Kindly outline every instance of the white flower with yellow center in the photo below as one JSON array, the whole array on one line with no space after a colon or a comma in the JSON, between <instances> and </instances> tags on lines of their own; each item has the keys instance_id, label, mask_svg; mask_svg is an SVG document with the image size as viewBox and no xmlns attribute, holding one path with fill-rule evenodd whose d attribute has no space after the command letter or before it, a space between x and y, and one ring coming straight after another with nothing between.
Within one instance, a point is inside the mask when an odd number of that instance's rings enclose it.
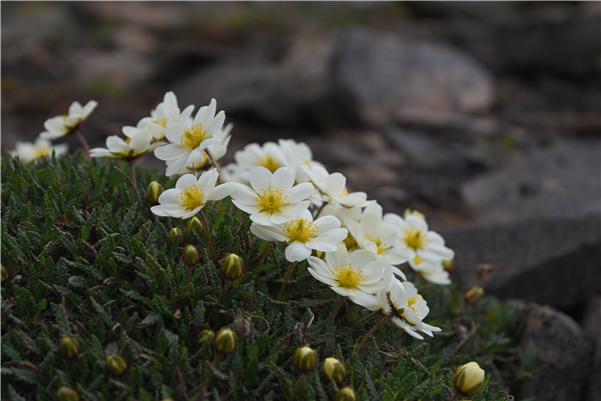
<instances>
[{"instance_id":1,"label":"white flower with yellow center","mask_svg":"<svg viewBox=\"0 0 601 401\"><path fill-rule=\"evenodd\" d=\"M283 224L272 226L264 226L253 223L250 228L251 232L258 237L267 241L281 241L289 244L285 250L285 256L288 261L292 262L305 260L311 255L313 250L325 252L334 252L347 234L347 230L340 227L340 221L333 216L326 216L318 218L314 221L310 212L306 209L299 219L293 220Z\"/></svg>"},{"instance_id":2,"label":"white flower with yellow center","mask_svg":"<svg viewBox=\"0 0 601 401\"><path fill-rule=\"evenodd\" d=\"M304 169L305 168L311 169L314 167L319 167L323 168L322 164L313 160L312 152L308 145L302 142L297 142L291 139L280 139L278 142L279 147L284 157L286 166L292 169L295 173L295 178L297 183L308 181L309 178Z\"/></svg>"},{"instance_id":3,"label":"white flower with yellow center","mask_svg":"<svg viewBox=\"0 0 601 401\"><path fill-rule=\"evenodd\" d=\"M60 138L70 134L90 115L97 105L97 101L89 101L84 107L77 101L71 104L67 114L51 118L45 121L44 125L46 132L41 133L40 138L45 139L52 140Z\"/></svg>"},{"instance_id":4,"label":"white flower with yellow center","mask_svg":"<svg viewBox=\"0 0 601 401\"><path fill-rule=\"evenodd\" d=\"M397 232L393 225L383 221L382 212L382 207L376 203L372 203L365 208L359 220L360 221L347 220L343 220L343 222L360 248L371 251L388 264L393 265L398 265L408 260L405 252L397 246ZM395 269L395 273L402 275L398 269Z\"/></svg>"},{"instance_id":5,"label":"white flower with yellow center","mask_svg":"<svg viewBox=\"0 0 601 401\"><path fill-rule=\"evenodd\" d=\"M218 175L217 170L213 169L202 174L198 179L193 174L187 174L180 177L176 183L175 188L168 189L161 194L158 199L159 205L151 207L151 210L155 215L169 217L181 218L183 219L192 217L200 211L208 201L213 201L220 200L229 195L227 188L223 185L216 186Z\"/></svg>"},{"instance_id":6,"label":"white flower with yellow center","mask_svg":"<svg viewBox=\"0 0 601 401\"><path fill-rule=\"evenodd\" d=\"M192 113L194 106L190 105L180 112L177 99L173 92L167 92L164 96L163 101L156 106L156 108L151 111L151 115L140 120L136 128L147 130L153 140L164 140L167 127L171 124L177 123L180 121L189 119ZM127 129L133 128L135 127L127 127Z\"/></svg>"},{"instance_id":7,"label":"white flower with yellow center","mask_svg":"<svg viewBox=\"0 0 601 401\"><path fill-rule=\"evenodd\" d=\"M323 201L335 206L339 205L345 207L364 207L372 203L367 200L367 195L363 192L357 192L349 193L346 187L346 177L342 174L337 172L331 174L323 167L315 165L311 167L303 166L302 169L310 180L319 191L320 199L313 202L320 206Z\"/></svg>"},{"instance_id":8,"label":"white flower with yellow center","mask_svg":"<svg viewBox=\"0 0 601 401\"><path fill-rule=\"evenodd\" d=\"M226 136L223 126L225 118L225 114L222 110L216 114L216 102L213 98L209 105L201 107L198 111L194 119L184 119L168 124L165 135L169 143L155 149L155 156L161 160L167 161L168 165L166 175L170 176L199 158L201 153L205 153L210 146L223 142Z\"/></svg>"},{"instance_id":9,"label":"white flower with yellow center","mask_svg":"<svg viewBox=\"0 0 601 401\"><path fill-rule=\"evenodd\" d=\"M330 286L332 290L343 296L347 296L352 301L360 305L364 306L373 302L373 295L385 285L383 278L385 267L383 263L379 261L373 253L365 250L357 250L349 253L344 246L340 245L335 252L330 252L325 254L325 260L312 256L307 259L310 266L308 270L311 275L318 280Z\"/></svg>"},{"instance_id":10,"label":"white flower with yellow center","mask_svg":"<svg viewBox=\"0 0 601 401\"><path fill-rule=\"evenodd\" d=\"M229 181L235 181L248 184L250 171L253 167L261 166L273 173L281 167L287 167L285 158L279 146L273 142L268 142L262 145L254 143L247 145L241 150L236 152L234 156L236 163L227 166L228 174L225 178Z\"/></svg>"},{"instance_id":11,"label":"white flower with yellow center","mask_svg":"<svg viewBox=\"0 0 601 401\"><path fill-rule=\"evenodd\" d=\"M428 260L437 260L439 261L453 259L454 255L453 251L445 246L444 239L438 234L429 230L427 224L422 214L408 213L405 219L395 214L387 214L384 218L385 221L392 224L396 227L399 246L407 255L409 263L415 270L415 257L418 256L423 259Z\"/></svg>"},{"instance_id":12,"label":"white flower with yellow center","mask_svg":"<svg viewBox=\"0 0 601 401\"><path fill-rule=\"evenodd\" d=\"M123 131L125 135L125 139L115 135L107 137L106 142L106 148L95 148L90 150L90 156L100 158L116 158L132 160L144 155L153 151L158 144L152 143L152 139L146 130L135 128L126 130L124 126Z\"/></svg>"},{"instance_id":13,"label":"white flower with yellow center","mask_svg":"<svg viewBox=\"0 0 601 401\"><path fill-rule=\"evenodd\" d=\"M39 158L50 157L53 153L57 156L61 156L67 152L67 145L62 145L52 146L50 142L42 138L38 138L34 143L26 142L16 142L15 146L15 150L11 152L12 156L20 158L24 162L30 162Z\"/></svg>"},{"instance_id":14,"label":"white flower with yellow center","mask_svg":"<svg viewBox=\"0 0 601 401\"><path fill-rule=\"evenodd\" d=\"M409 261L412 268L425 279L435 284L443 285L447 285L451 283L449 273L444 268L440 259L426 259L419 256L416 256Z\"/></svg>"},{"instance_id":15,"label":"white flower with yellow center","mask_svg":"<svg viewBox=\"0 0 601 401\"><path fill-rule=\"evenodd\" d=\"M234 205L250 215L250 219L255 223L262 225L277 225L301 218L304 211L308 209L310 203L307 199L311 196L314 191L313 185L309 183L294 184L294 174L290 169L283 167L272 173L266 167L254 167L250 172L249 176L250 186L232 182L225 184L229 186Z\"/></svg>"}]
</instances>

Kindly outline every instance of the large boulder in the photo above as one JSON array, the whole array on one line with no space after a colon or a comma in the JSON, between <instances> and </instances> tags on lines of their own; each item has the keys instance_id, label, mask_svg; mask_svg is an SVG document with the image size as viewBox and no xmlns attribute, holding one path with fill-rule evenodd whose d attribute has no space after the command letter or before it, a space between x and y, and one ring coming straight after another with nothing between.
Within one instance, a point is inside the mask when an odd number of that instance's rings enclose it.
<instances>
[{"instance_id":1,"label":"large boulder","mask_svg":"<svg viewBox=\"0 0 601 401\"><path fill-rule=\"evenodd\" d=\"M592 346L576 322L566 315L547 306L542 306L532 303L527 304L516 302L523 312L525 328L520 340L520 348L525 352L534 351L533 371L531 376L521 384L519 391L520 398L530 398L538 400L569 401L582 401L587 384L589 370L592 362Z\"/></svg>"},{"instance_id":2,"label":"large boulder","mask_svg":"<svg viewBox=\"0 0 601 401\"><path fill-rule=\"evenodd\" d=\"M592 295L601 293L601 281L598 276L601 271L601 215L593 214L577 218L555 218L526 221L505 225L453 229L444 233L448 245L456 251L456 280L464 286L483 285L487 291L501 297L524 299L565 308L577 307L584 304ZM482 276L483 269L489 272Z\"/></svg>"},{"instance_id":3,"label":"large boulder","mask_svg":"<svg viewBox=\"0 0 601 401\"><path fill-rule=\"evenodd\" d=\"M590 339L594 347L594 359L592 368L590 372L586 401L601 401L601 296L597 296L590 301L584 316L582 324L585 335Z\"/></svg>"}]
</instances>

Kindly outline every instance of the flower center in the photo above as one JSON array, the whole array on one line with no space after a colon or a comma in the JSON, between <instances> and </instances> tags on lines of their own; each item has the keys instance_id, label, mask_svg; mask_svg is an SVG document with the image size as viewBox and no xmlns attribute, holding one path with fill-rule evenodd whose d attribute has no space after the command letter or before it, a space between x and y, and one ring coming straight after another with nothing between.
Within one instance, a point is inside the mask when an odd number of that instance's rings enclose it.
<instances>
[{"instance_id":1,"label":"flower center","mask_svg":"<svg viewBox=\"0 0 601 401\"><path fill-rule=\"evenodd\" d=\"M423 259L419 256L415 256L413 259L413 263L417 266L418 266L423 263Z\"/></svg>"},{"instance_id":2,"label":"flower center","mask_svg":"<svg viewBox=\"0 0 601 401\"><path fill-rule=\"evenodd\" d=\"M350 251L355 250L359 248L358 244L349 232L343 241L344 244L348 251Z\"/></svg>"},{"instance_id":3,"label":"flower center","mask_svg":"<svg viewBox=\"0 0 601 401\"><path fill-rule=\"evenodd\" d=\"M166 128L168 123L168 119L166 118L159 118L161 119L157 119L153 120L154 123L159 125L164 128Z\"/></svg>"},{"instance_id":4,"label":"flower center","mask_svg":"<svg viewBox=\"0 0 601 401\"><path fill-rule=\"evenodd\" d=\"M201 187L197 185L192 185L183 189L179 196L178 200L180 205L185 209L189 211L193 210L200 207L204 205L204 195Z\"/></svg>"},{"instance_id":5,"label":"flower center","mask_svg":"<svg viewBox=\"0 0 601 401\"><path fill-rule=\"evenodd\" d=\"M271 156L265 156L259 160L259 165L264 167L268 169L269 171L273 173L278 169L284 166L276 160L276 159Z\"/></svg>"},{"instance_id":6,"label":"flower center","mask_svg":"<svg viewBox=\"0 0 601 401\"><path fill-rule=\"evenodd\" d=\"M372 242L377 246L377 251L378 255L382 255L383 254L390 249L390 247L383 243L383 242L380 238L373 236L367 236L367 239Z\"/></svg>"},{"instance_id":7,"label":"flower center","mask_svg":"<svg viewBox=\"0 0 601 401\"><path fill-rule=\"evenodd\" d=\"M287 199L286 197L279 188L267 187L259 194L259 198L257 202L257 206L260 212L265 212L272 215L278 213L282 212L283 208L287 203Z\"/></svg>"},{"instance_id":8,"label":"flower center","mask_svg":"<svg viewBox=\"0 0 601 401\"><path fill-rule=\"evenodd\" d=\"M300 242L305 243L309 241L315 236L316 232L316 228L314 224L307 220L301 219L288 223L284 227L285 231L290 239L290 242L294 242L296 241Z\"/></svg>"},{"instance_id":9,"label":"flower center","mask_svg":"<svg viewBox=\"0 0 601 401\"><path fill-rule=\"evenodd\" d=\"M197 148L203 141L209 137L209 135L201 124L195 124L190 128L185 130L181 138L181 145L185 148L192 150Z\"/></svg>"},{"instance_id":10,"label":"flower center","mask_svg":"<svg viewBox=\"0 0 601 401\"><path fill-rule=\"evenodd\" d=\"M407 246L415 251L418 251L425 248L426 241L426 237L424 232L420 230L416 229L408 229L405 233L404 240Z\"/></svg>"},{"instance_id":11,"label":"flower center","mask_svg":"<svg viewBox=\"0 0 601 401\"><path fill-rule=\"evenodd\" d=\"M407 304L409 309L413 311L415 313L417 313L417 309L415 305L417 302L423 299L421 295L418 294L414 296L410 298L409 297Z\"/></svg>"},{"instance_id":12,"label":"flower center","mask_svg":"<svg viewBox=\"0 0 601 401\"><path fill-rule=\"evenodd\" d=\"M349 265L350 266L345 266L338 269L335 272L336 279L339 287L349 289L357 289L359 285L363 282L365 278L362 272Z\"/></svg>"},{"instance_id":13,"label":"flower center","mask_svg":"<svg viewBox=\"0 0 601 401\"><path fill-rule=\"evenodd\" d=\"M48 156L51 152L51 148L47 147L40 147L36 149L35 149L33 153L33 158L35 159Z\"/></svg>"}]
</instances>

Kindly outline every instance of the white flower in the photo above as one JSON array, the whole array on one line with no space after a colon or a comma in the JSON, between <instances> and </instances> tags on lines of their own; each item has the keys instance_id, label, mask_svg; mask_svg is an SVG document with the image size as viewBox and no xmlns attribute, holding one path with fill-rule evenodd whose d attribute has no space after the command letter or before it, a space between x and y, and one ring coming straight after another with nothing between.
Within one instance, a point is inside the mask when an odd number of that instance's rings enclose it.
<instances>
[{"instance_id":1,"label":"white flower","mask_svg":"<svg viewBox=\"0 0 601 401\"><path fill-rule=\"evenodd\" d=\"M315 188L309 183L294 184L294 174L290 169L283 167L272 174L269 170L263 167L256 167L251 170L249 175L250 187L239 183L226 183L230 188L234 205L249 214L252 221L262 225L276 225L300 218L304 211L308 209L310 203L308 200Z\"/></svg>"},{"instance_id":2,"label":"white flower","mask_svg":"<svg viewBox=\"0 0 601 401\"><path fill-rule=\"evenodd\" d=\"M283 224L272 226L264 226L253 223L250 228L251 232L258 237L264 240L271 241L280 241L289 243L285 250L285 256L288 261L292 262L305 260L310 256L313 250L325 252L334 252L347 234L347 230L340 227L340 221L336 218L332 216L327 216L321 217L313 221L313 217L309 211L305 210L299 219L293 220Z\"/></svg>"},{"instance_id":3,"label":"white flower","mask_svg":"<svg viewBox=\"0 0 601 401\"><path fill-rule=\"evenodd\" d=\"M390 265L399 265L407 260L406 253L397 246L397 231L393 225L384 221L382 217L382 209L379 204L373 203L365 208L358 222L351 220L343 221L346 226L360 248L366 249L377 255ZM402 275L397 268L396 273Z\"/></svg>"},{"instance_id":4,"label":"white flower","mask_svg":"<svg viewBox=\"0 0 601 401\"><path fill-rule=\"evenodd\" d=\"M123 127L123 132L126 136L126 140L116 135L107 137L106 142L107 148L95 148L90 150L91 157L96 157L119 158L131 160L151 152L159 144L153 143L150 135L146 130L132 127Z\"/></svg>"},{"instance_id":5,"label":"white flower","mask_svg":"<svg viewBox=\"0 0 601 401\"><path fill-rule=\"evenodd\" d=\"M90 115L97 105L97 101L89 101L84 107L77 101L72 103L68 110L68 114L54 117L45 121L44 126L47 131L40 134L40 138L51 140L66 136L71 133Z\"/></svg>"},{"instance_id":6,"label":"white flower","mask_svg":"<svg viewBox=\"0 0 601 401\"><path fill-rule=\"evenodd\" d=\"M241 150L236 152L234 156L236 163L227 167L229 171L229 176L227 177L229 181L235 181L243 183L249 183L249 178L250 170L255 167L260 166L264 167L273 173L281 167L286 167L286 161L283 153L278 145L272 142L267 142L261 146L255 143L250 144L246 146Z\"/></svg>"},{"instance_id":7,"label":"white flower","mask_svg":"<svg viewBox=\"0 0 601 401\"><path fill-rule=\"evenodd\" d=\"M438 261L453 259L454 255L453 251L445 246L444 240L439 234L428 230L428 225L423 217L414 213L409 213L405 219L395 214L387 214L384 219L387 222L392 224L396 227L399 246L406 254L410 265L415 269L415 257L418 256L423 259L428 260L440 260Z\"/></svg>"},{"instance_id":8,"label":"white flower","mask_svg":"<svg viewBox=\"0 0 601 401\"><path fill-rule=\"evenodd\" d=\"M174 217L183 219L192 217L200 211L205 205L207 201L213 201L220 200L228 196L227 188L223 185L215 186L218 178L217 170L213 169L202 174L198 179L193 174L186 174L179 178L175 187L165 191L158 197L159 205L151 207L151 211L158 216Z\"/></svg>"},{"instance_id":9,"label":"white flower","mask_svg":"<svg viewBox=\"0 0 601 401\"><path fill-rule=\"evenodd\" d=\"M373 294L382 289L385 283L382 279L384 274L385 268L383 264L377 259L373 253L363 250L357 250L351 253L348 252L345 247L340 245L335 252L326 253L325 260L312 256L307 259L310 266L308 270L313 277L331 287L331 289L341 295L349 297L352 301L360 305L364 306L373 302Z\"/></svg>"},{"instance_id":10,"label":"white flower","mask_svg":"<svg viewBox=\"0 0 601 401\"><path fill-rule=\"evenodd\" d=\"M172 92L167 92L164 96L163 102L159 103L154 110L151 111L151 117L146 117L139 121L137 128L147 130L153 140L160 140L164 139L167 127L171 124L177 123L181 120L189 119L193 110L194 106L191 105L187 107L181 112L175 94Z\"/></svg>"},{"instance_id":11,"label":"white flower","mask_svg":"<svg viewBox=\"0 0 601 401\"><path fill-rule=\"evenodd\" d=\"M175 161L167 161L167 171L175 175L181 175L191 173L197 175L211 166L211 160L206 152L195 152L188 160L186 165L174 172L171 166ZM207 150L213 160L214 161L218 161L226 154L228 145L231 138L230 132L233 127L233 124L228 124L224 129L223 135L220 134L219 137L223 136L223 140L208 147Z\"/></svg>"},{"instance_id":12,"label":"white flower","mask_svg":"<svg viewBox=\"0 0 601 401\"><path fill-rule=\"evenodd\" d=\"M345 207L364 207L372 203L367 200L367 195L363 192L357 192L349 193L346 187L346 177L342 174L337 172L330 175L326 169L320 166L313 166L309 168L303 165L302 169L308 177L311 182L316 186L323 198L317 202L318 206L324 200L333 205L339 205Z\"/></svg>"},{"instance_id":13,"label":"white flower","mask_svg":"<svg viewBox=\"0 0 601 401\"><path fill-rule=\"evenodd\" d=\"M223 110L216 114L216 102L213 98L209 105L201 107L194 118L181 119L168 125L165 134L168 144L158 147L155 151L155 156L160 159L168 162L168 166L166 175L170 176L195 160L212 145L218 144L224 141L226 134L222 127L226 116Z\"/></svg>"},{"instance_id":14,"label":"white flower","mask_svg":"<svg viewBox=\"0 0 601 401\"><path fill-rule=\"evenodd\" d=\"M412 268L425 279L435 284L443 285L447 285L451 283L449 273L444 268L441 259L425 259L419 256L416 256L409 261Z\"/></svg>"},{"instance_id":15,"label":"white flower","mask_svg":"<svg viewBox=\"0 0 601 401\"><path fill-rule=\"evenodd\" d=\"M278 144L285 161L285 165L293 170L295 173L296 182L298 183L307 181L309 178L303 168L323 167L321 164L313 160L313 156L310 147L304 143L295 141L291 139L279 139Z\"/></svg>"},{"instance_id":16,"label":"white flower","mask_svg":"<svg viewBox=\"0 0 601 401\"><path fill-rule=\"evenodd\" d=\"M18 157L24 162L29 162L39 158L48 157L53 153L57 156L64 155L67 151L67 145L62 145L52 146L48 140L39 137L34 143L26 142L16 142L15 150L11 152L11 156Z\"/></svg>"}]
</instances>

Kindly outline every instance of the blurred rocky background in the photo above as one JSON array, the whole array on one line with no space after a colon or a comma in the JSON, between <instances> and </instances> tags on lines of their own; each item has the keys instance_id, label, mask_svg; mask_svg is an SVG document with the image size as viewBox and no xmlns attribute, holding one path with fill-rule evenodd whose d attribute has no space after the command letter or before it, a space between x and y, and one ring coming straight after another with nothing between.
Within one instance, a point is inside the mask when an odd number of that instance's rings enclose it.
<instances>
[{"instance_id":1,"label":"blurred rocky background","mask_svg":"<svg viewBox=\"0 0 601 401\"><path fill-rule=\"evenodd\" d=\"M64 112L71 101L95 99L101 104L86 125L91 144L97 145L147 114L167 90L174 90L183 104L204 105L213 96L235 124L230 154L247 144L290 137L310 144L318 161L347 175L353 188L366 191L392 212L414 207L428 214L432 227L443 232L457 254L455 280L463 286L480 285L500 297L522 299L527 318L523 344L538 343L537 358L543 371L521 389L522 395L557 400L601 400L601 191L601 3L461 3L2 3L2 149L7 152L17 140L31 140L41 131L44 118Z\"/></svg>"}]
</instances>

